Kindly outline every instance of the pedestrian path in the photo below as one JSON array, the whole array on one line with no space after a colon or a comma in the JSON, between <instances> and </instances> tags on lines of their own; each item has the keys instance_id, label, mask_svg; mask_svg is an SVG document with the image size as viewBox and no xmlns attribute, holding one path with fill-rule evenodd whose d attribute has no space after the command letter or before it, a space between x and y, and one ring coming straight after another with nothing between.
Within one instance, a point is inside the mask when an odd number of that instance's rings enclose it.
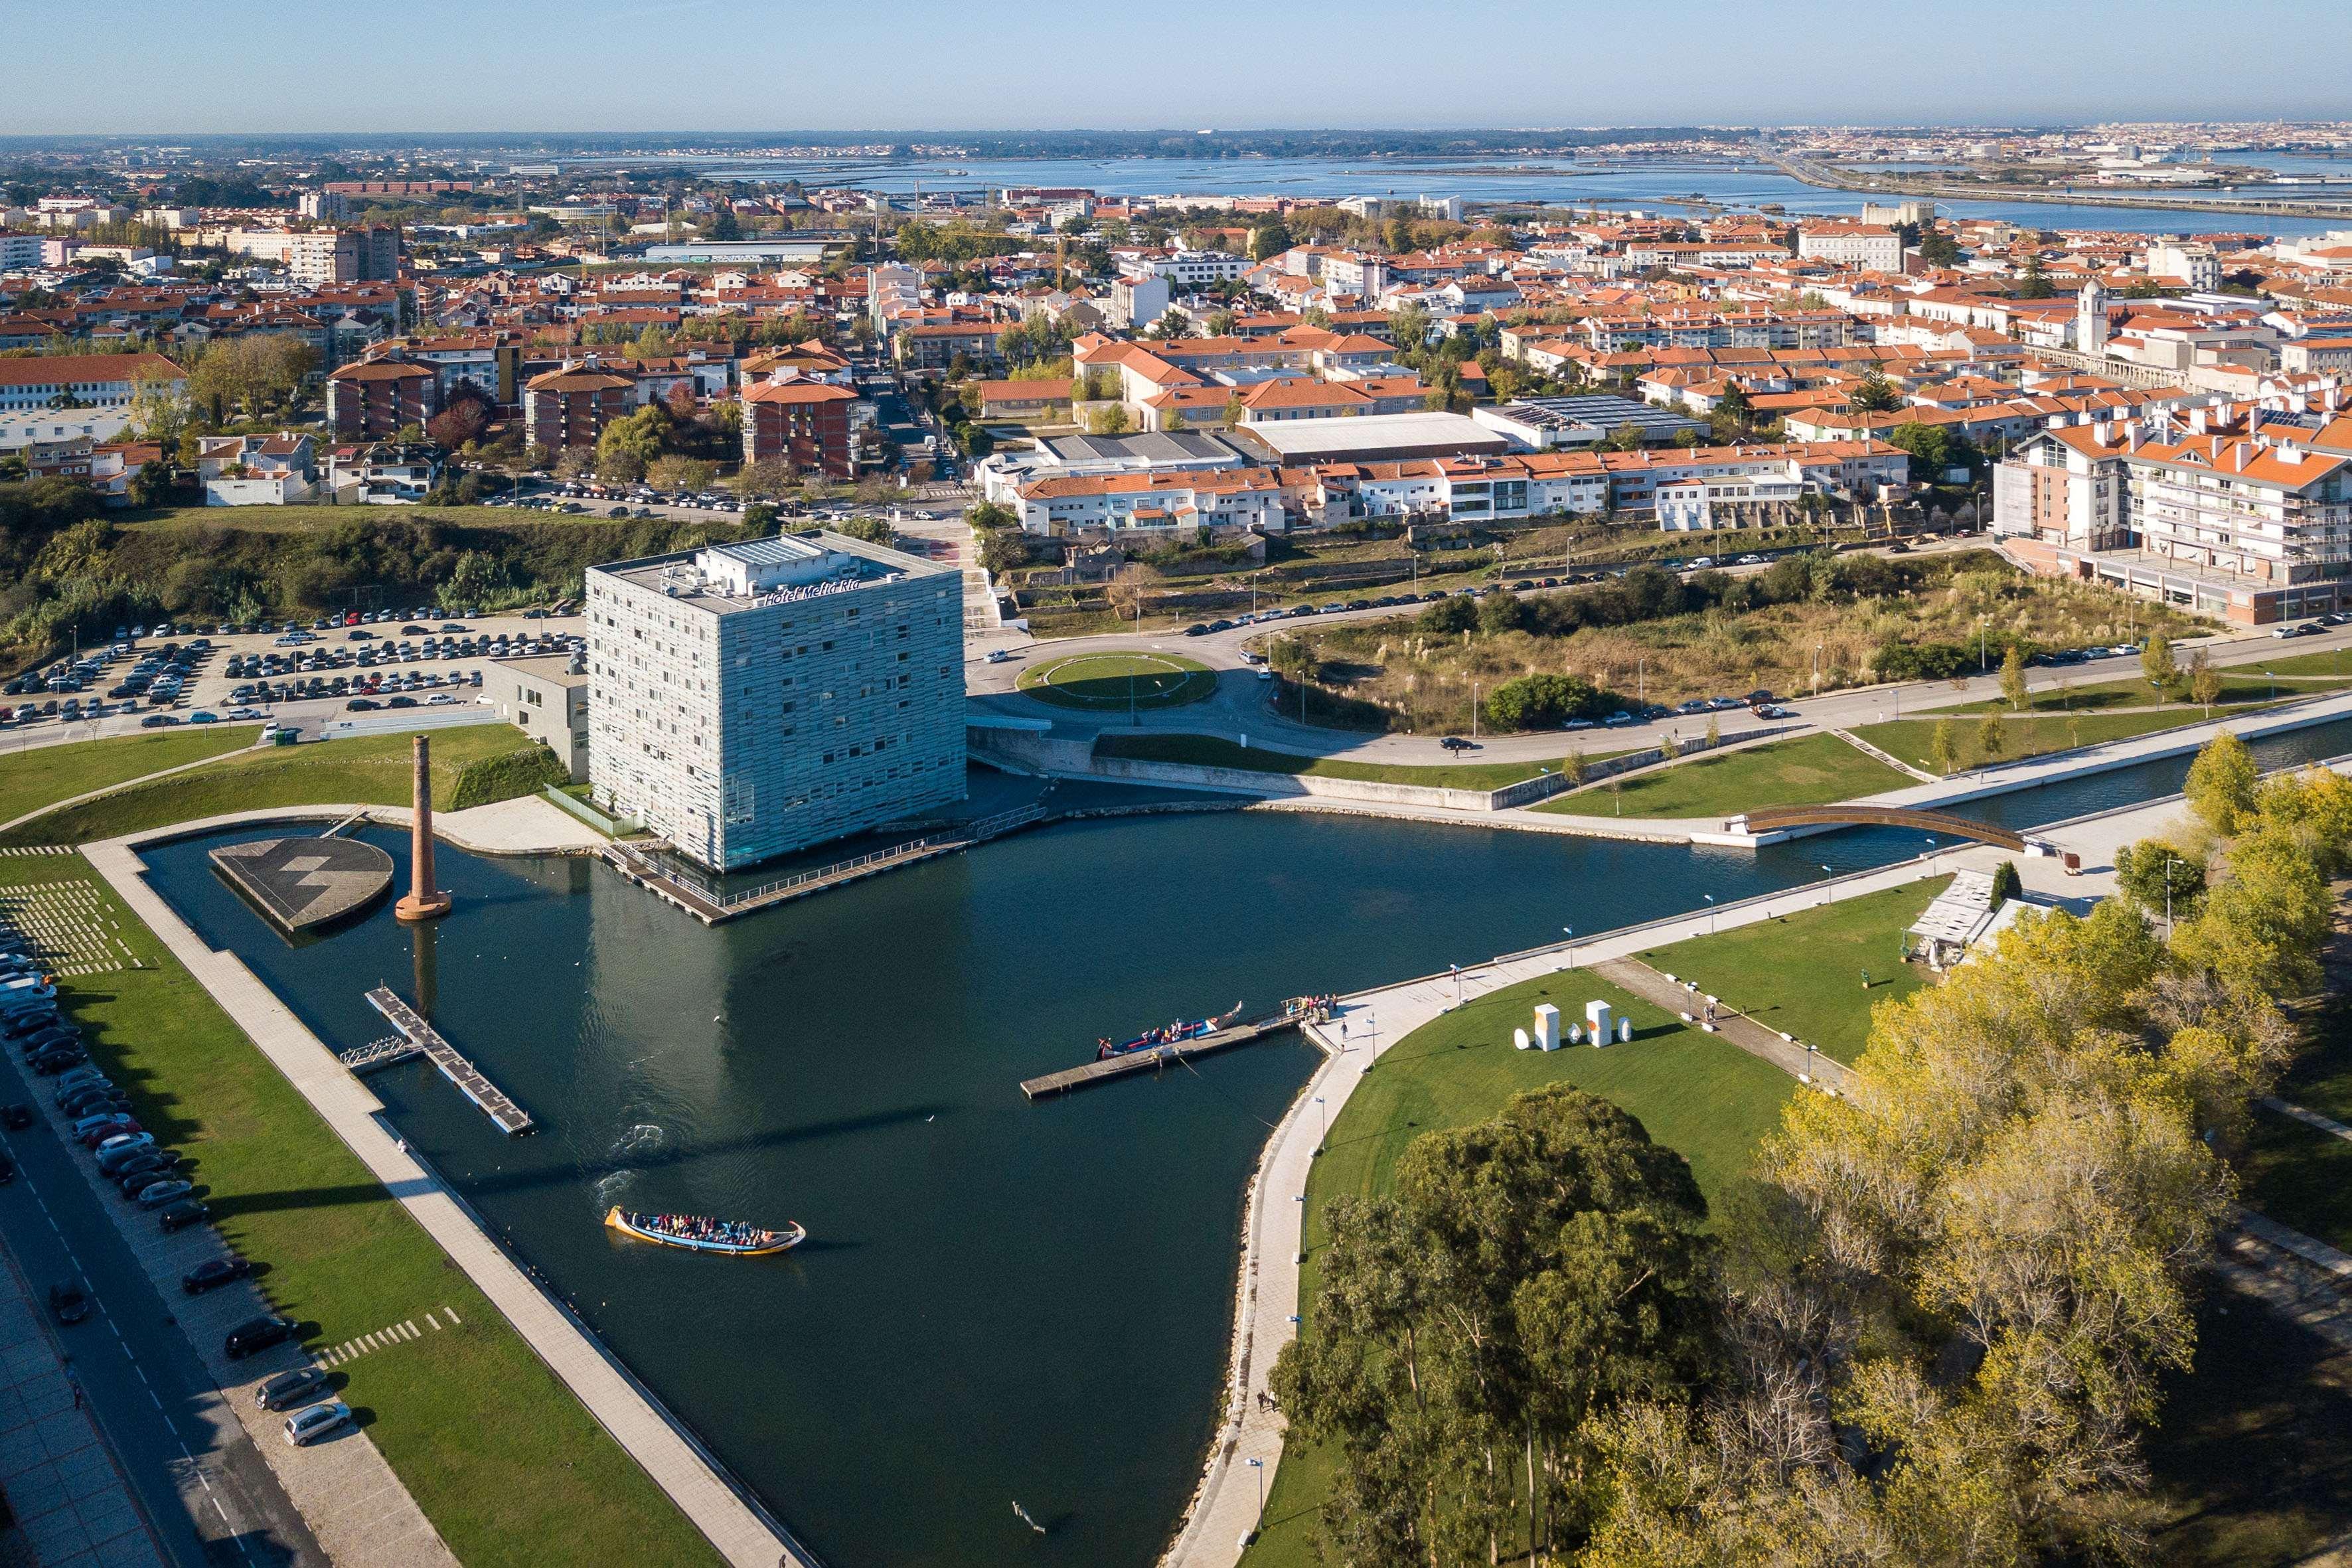
<instances>
[{"instance_id":1,"label":"pedestrian path","mask_svg":"<svg viewBox=\"0 0 2352 1568\"><path fill-rule=\"evenodd\" d=\"M0 1487L30 1561L43 1568L163 1568L166 1560L111 1452L100 1439L93 1414L77 1391L59 1347L45 1330L26 1283L11 1259L0 1271ZM16 1560L5 1549L7 1531L0 1531L0 1559Z\"/></svg>"},{"instance_id":2,"label":"pedestrian path","mask_svg":"<svg viewBox=\"0 0 2352 1568\"><path fill-rule=\"evenodd\" d=\"M477 1224L470 1211L415 1157L381 1118L382 1103L233 952L213 951L146 882L135 846L148 837L174 837L215 825L208 821L84 847L91 864L407 1211L481 1290L551 1369L730 1562L742 1568L816 1568L815 1559L737 1493L686 1431L668 1418L623 1365L517 1268ZM330 820L350 806L324 808Z\"/></svg>"},{"instance_id":3,"label":"pedestrian path","mask_svg":"<svg viewBox=\"0 0 2352 1568\"><path fill-rule=\"evenodd\" d=\"M1828 733L1884 764L1902 772L1916 781L1931 784L1938 782L1936 775L1902 761L1848 730L1831 728Z\"/></svg>"},{"instance_id":4,"label":"pedestrian path","mask_svg":"<svg viewBox=\"0 0 2352 1568\"><path fill-rule=\"evenodd\" d=\"M1804 1081L1817 1083L1829 1089L1843 1092L1852 1074L1844 1065L1759 1024L1717 998L1712 1030L1732 1044ZM1625 958L1591 965L1593 973L1627 992L1675 1014L1693 1018L1704 1002L1692 984L1661 973L1637 959Z\"/></svg>"},{"instance_id":5,"label":"pedestrian path","mask_svg":"<svg viewBox=\"0 0 2352 1568\"><path fill-rule=\"evenodd\" d=\"M2263 1096L2258 1102L2266 1109L2298 1121L2337 1138L2352 1142L2352 1127L2326 1116L2273 1096Z\"/></svg>"}]
</instances>

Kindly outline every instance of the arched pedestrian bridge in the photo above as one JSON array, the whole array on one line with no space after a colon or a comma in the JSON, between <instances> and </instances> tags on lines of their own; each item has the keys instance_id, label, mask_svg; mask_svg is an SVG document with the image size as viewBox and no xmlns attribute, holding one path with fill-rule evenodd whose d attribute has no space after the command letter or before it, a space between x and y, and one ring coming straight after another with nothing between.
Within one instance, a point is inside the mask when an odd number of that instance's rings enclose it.
<instances>
[{"instance_id":1,"label":"arched pedestrian bridge","mask_svg":"<svg viewBox=\"0 0 2352 1568\"><path fill-rule=\"evenodd\" d=\"M1935 811L1856 804L1759 808L1727 820L1726 830L1759 836L1801 827L1864 826L1889 826L1977 841L2019 853L2058 854L2053 846L2029 840L2013 831L1974 819Z\"/></svg>"}]
</instances>

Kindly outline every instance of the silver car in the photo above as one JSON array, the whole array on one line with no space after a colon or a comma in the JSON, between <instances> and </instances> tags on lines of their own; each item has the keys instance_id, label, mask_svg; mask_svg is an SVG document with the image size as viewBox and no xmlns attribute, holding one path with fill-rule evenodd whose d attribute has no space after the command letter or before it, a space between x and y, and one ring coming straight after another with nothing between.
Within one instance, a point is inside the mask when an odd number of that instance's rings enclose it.
<instances>
[{"instance_id":1,"label":"silver car","mask_svg":"<svg viewBox=\"0 0 2352 1568\"><path fill-rule=\"evenodd\" d=\"M346 1404L338 1400L310 1405L289 1416L285 1423L285 1436L289 1446L305 1446L340 1429L352 1422L352 1413Z\"/></svg>"}]
</instances>

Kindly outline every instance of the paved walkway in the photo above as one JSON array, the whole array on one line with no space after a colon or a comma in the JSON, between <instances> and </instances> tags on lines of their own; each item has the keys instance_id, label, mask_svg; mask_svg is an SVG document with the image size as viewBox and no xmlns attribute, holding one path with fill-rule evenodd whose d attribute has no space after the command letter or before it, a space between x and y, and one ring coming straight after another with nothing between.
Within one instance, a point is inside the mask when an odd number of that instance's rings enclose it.
<instances>
[{"instance_id":1,"label":"paved walkway","mask_svg":"<svg viewBox=\"0 0 2352 1568\"><path fill-rule=\"evenodd\" d=\"M409 1213L491 1300L547 1364L727 1558L740 1568L815 1568L814 1560L744 1501L717 1473L698 1447L658 1409L616 1359L526 1278L479 1228L465 1206L413 1157L380 1118L381 1103L234 953L211 951L145 881L135 845L152 835L85 846L90 862ZM228 818L177 826L168 836L205 830Z\"/></svg>"},{"instance_id":2,"label":"paved walkway","mask_svg":"<svg viewBox=\"0 0 2352 1568\"><path fill-rule=\"evenodd\" d=\"M1843 1065L1765 1027L1718 997L1715 1030L1727 1041L1804 1081L1817 1082L1832 1091L1843 1091L1851 1074ZM1591 965L1594 973L1620 988L1673 1014L1701 1014L1705 998L1638 959L1625 958Z\"/></svg>"},{"instance_id":3,"label":"paved walkway","mask_svg":"<svg viewBox=\"0 0 2352 1568\"><path fill-rule=\"evenodd\" d=\"M434 815L435 836L470 852L494 856L598 854L610 842L584 823L541 796L528 796L460 811L436 811ZM239 825L311 821L332 824L356 816L361 821L406 829L411 826L412 808L404 805L285 805L224 814L139 835L120 842L151 842L201 834Z\"/></svg>"},{"instance_id":4,"label":"paved walkway","mask_svg":"<svg viewBox=\"0 0 2352 1568\"><path fill-rule=\"evenodd\" d=\"M0 1268L0 1486L31 1561L46 1568L163 1568L167 1560L133 1500L129 1483L99 1434L92 1411L79 1397L58 1346L39 1320L43 1310L12 1261Z\"/></svg>"},{"instance_id":5,"label":"paved walkway","mask_svg":"<svg viewBox=\"0 0 2352 1568\"><path fill-rule=\"evenodd\" d=\"M2352 1127L2320 1113L2286 1101L2274 1096L2264 1096L2258 1100L2262 1106L2274 1112L2287 1116L2337 1138L2352 1142Z\"/></svg>"}]
</instances>

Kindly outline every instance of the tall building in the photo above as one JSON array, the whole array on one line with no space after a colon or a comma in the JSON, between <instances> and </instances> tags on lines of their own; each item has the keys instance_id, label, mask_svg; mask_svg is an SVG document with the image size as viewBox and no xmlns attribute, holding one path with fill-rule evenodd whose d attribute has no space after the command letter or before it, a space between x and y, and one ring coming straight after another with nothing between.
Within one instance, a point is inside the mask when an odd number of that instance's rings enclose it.
<instances>
[{"instance_id":1,"label":"tall building","mask_svg":"<svg viewBox=\"0 0 2352 1568\"><path fill-rule=\"evenodd\" d=\"M391 437L406 425L422 425L435 416L441 405L436 372L429 366L387 358L357 362L341 366L326 378L328 418L336 437L342 439L371 440Z\"/></svg>"},{"instance_id":2,"label":"tall building","mask_svg":"<svg viewBox=\"0 0 2352 1568\"><path fill-rule=\"evenodd\" d=\"M845 479L855 478L856 458L850 410L858 399L854 390L794 374L746 386L741 395L741 443L745 462L781 458L800 473L813 471Z\"/></svg>"},{"instance_id":3,"label":"tall building","mask_svg":"<svg viewBox=\"0 0 2352 1568\"><path fill-rule=\"evenodd\" d=\"M526 384L521 404L529 442L556 453L569 447L594 447L606 426L628 414L635 405L637 383L633 376L605 371L592 363L568 366L535 376Z\"/></svg>"},{"instance_id":4,"label":"tall building","mask_svg":"<svg viewBox=\"0 0 2352 1568\"><path fill-rule=\"evenodd\" d=\"M961 798L965 784L961 580L957 570L830 532L813 531L604 565L585 574L591 785L596 798L661 834L680 854L715 870L733 869L893 821L917 816Z\"/></svg>"}]
</instances>

